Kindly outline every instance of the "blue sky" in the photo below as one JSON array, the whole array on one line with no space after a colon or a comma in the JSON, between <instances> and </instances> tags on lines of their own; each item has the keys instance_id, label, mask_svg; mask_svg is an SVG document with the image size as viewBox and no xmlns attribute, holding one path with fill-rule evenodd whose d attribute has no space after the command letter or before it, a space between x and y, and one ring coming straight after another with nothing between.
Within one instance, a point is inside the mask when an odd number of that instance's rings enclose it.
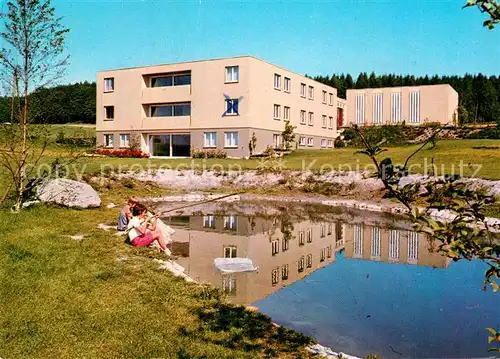
<instances>
[{"instance_id":1,"label":"blue sky","mask_svg":"<svg viewBox=\"0 0 500 359\"><path fill-rule=\"evenodd\" d=\"M407 73L416 75L429 74L457 74L470 73L500 74L500 28L491 31L481 26L485 16L476 9L460 9L465 0L389 0L281 1L179 1L157 0L130 1L126 0L98 1L52 0L58 14L64 17L64 22L71 30L68 36L68 51L71 56L71 64L67 71L66 82L94 80L96 71L114 68L243 55L253 55L294 71L311 75L347 72L354 74L364 71Z\"/></svg>"}]
</instances>

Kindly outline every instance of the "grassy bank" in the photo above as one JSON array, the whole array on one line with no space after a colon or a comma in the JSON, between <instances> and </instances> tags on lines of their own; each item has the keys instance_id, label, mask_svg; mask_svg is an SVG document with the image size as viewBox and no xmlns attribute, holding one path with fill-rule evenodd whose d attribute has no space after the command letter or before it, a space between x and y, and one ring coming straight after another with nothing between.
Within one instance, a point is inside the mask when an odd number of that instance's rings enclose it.
<instances>
[{"instance_id":1,"label":"grassy bank","mask_svg":"<svg viewBox=\"0 0 500 359\"><path fill-rule=\"evenodd\" d=\"M201 358L309 357L302 346L309 342L308 338L283 328L277 329L265 316L237 307L226 305L217 291L195 284L189 284L160 269L151 258L161 256L151 250L134 248L123 244L123 238L96 228L99 223L111 223L116 220L118 209L77 210L40 206L16 214L0 211L0 226L2 233L0 244L0 275L2 286L0 293L0 357L7 358ZM103 193L104 205L111 201L117 202L132 193L124 188ZM70 235L86 234L83 240L73 240ZM154 189L138 194L147 195L161 194Z\"/></svg>"}]
</instances>

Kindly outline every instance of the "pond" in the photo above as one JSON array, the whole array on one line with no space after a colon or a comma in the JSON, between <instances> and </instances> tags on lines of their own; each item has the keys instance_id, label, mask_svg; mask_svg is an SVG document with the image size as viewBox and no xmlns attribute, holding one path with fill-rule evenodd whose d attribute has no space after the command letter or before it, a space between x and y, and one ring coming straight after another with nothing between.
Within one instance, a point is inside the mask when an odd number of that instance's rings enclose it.
<instances>
[{"instance_id":1,"label":"pond","mask_svg":"<svg viewBox=\"0 0 500 359\"><path fill-rule=\"evenodd\" d=\"M255 206L241 204L214 206L192 213L163 219L177 230L173 237L172 250L188 275L196 280L209 283L222 289L234 304L253 305L278 323L312 336L320 343L333 349L362 357L374 352L385 358L441 358L492 357L488 350L486 327L500 327L499 294L481 290L485 266L482 262L455 262L429 251L428 239L412 230L411 224L402 219L381 214L311 207ZM255 272L224 274L214 268L214 258L231 258L238 257L249 258L259 269Z\"/></svg>"}]
</instances>

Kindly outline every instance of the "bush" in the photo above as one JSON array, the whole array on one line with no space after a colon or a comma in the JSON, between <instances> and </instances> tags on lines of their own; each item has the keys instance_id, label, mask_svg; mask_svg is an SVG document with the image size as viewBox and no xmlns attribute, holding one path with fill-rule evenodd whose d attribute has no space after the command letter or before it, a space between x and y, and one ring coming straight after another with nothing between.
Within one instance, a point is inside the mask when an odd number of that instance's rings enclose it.
<instances>
[{"instance_id":1,"label":"bush","mask_svg":"<svg viewBox=\"0 0 500 359\"><path fill-rule=\"evenodd\" d=\"M83 147L94 147L96 144L96 138L94 137L63 137L57 139L55 143L68 146Z\"/></svg>"},{"instance_id":2,"label":"bush","mask_svg":"<svg viewBox=\"0 0 500 359\"><path fill-rule=\"evenodd\" d=\"M103 155L111 157L130 158L148 158L149 154L144 153L140 150L128 149L113 150L109 149L98 149L94 152L97 154Z\"/></svg>"},{"instance_id":3,"label":"bush","mask_svg":"<svg viewBox=\"0 0 500 359\"><path fill-rule=\"evenodd\" d=\"M485 128L480 130L480 131L472 133L467 136L467 138L472 139L500 139L500 126L496 126L498 127Z\"/></svg>"},{"instance_id":4,"label":"bush","mask_svg":"<svg viewBox=\"0 0 500 359\"><path fill-rule=\"evenodd\" d=\"M342 139L339 137L337 137L334 141L334 148L342 148L346 147L346 142Z\"/></svg>"},{"instance_id":5,"label":"bush","mask_svg":"<svg viewBox=\"0 0 500 359\"><path fill-rule=\"evenodd\" d=\"M276 157L276 152L274 148L270 146L267 146L265 150L262 152L262 156L271 158L272 157Z\"/></svg>"},{"instance_id":6,"label":"bush","mask_svg":"<svg viewBox=\"0 0 500 359\"><path fill-rule=\"evenodd\" d=\"M218 149L209 149L195 148L191 150L191 157L196 159L197 158L202 158L206 159L211 158L216 158L220 159L225 158L227 157L227 153L222 150Z\"/></svg>"}]
</instances>

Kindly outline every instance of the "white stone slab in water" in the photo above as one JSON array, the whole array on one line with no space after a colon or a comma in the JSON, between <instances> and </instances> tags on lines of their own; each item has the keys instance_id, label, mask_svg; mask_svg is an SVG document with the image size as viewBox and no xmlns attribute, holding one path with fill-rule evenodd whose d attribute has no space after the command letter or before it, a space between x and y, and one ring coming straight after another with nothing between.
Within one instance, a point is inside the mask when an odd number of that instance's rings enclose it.
<instances>
[{"instance_id":1,"label":"white stone slab in water","mask_svg":"<svg viewBox=\"0 0 500 359\"><path fill-rule=\"evenodd\" d=\"M252 261L248 258L215 258L214 263L215 267L220 271L225 273L246 272L255 272L258 268L254 266Z\"/></svg>"}]
</instances>

